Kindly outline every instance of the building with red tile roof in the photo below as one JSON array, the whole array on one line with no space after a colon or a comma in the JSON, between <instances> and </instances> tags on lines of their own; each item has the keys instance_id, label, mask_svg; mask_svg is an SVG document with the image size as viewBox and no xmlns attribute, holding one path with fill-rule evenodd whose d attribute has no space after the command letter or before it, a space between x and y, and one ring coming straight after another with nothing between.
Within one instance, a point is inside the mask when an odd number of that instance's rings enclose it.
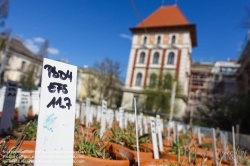
<instances>
[{"instance_id":1,"label":"building with red tile roof","mask_svg":"<svg viewBox=\"0 0 250 166\"><path fill-rule=\"evenodd\" d=\"M142 92L153 85L157 88L162 88L162 82L167 75L170 74L174 80L178 80L182 88L183 93L182 98L175 100L176 109L180 112L176 115L180 117L184 114L187 105L186 100L188 93L189 78L191 67L191 55L193 47L197 46L196 35L196 25L190 23L181 11L178 6L172 5L170 6L162 6L160 7L136 26L131 28L130 29L133 34L132 44L129 57L125 84L124 89L122 106L123 105L126 110L133 110L133 99L134 97L138 98L138 105L143 111L143 102L144 98ZM171 89L166 89L170 91L171 93Z\"/></svg>"}]
</instances>

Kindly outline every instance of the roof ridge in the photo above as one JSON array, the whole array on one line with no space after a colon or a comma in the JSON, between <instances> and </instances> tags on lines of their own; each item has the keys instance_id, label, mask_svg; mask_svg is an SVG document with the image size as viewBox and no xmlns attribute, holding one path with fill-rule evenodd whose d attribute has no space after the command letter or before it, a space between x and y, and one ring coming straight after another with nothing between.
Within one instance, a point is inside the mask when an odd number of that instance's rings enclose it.
<instances>
[{"instance_id":1,"label":"roof ridge","mask_svg":"<svg viewBox=\"0 0 250 166\"><path fill-rule=\"evenodd\" d=\"M159 7L142 21L138 24L137 23L136 27L145 27L160 26L164 26L181 25L185 25L190 24L188 20L177 5L167 5L165 6L161 6Z\"/></svg>"}]
</instances>

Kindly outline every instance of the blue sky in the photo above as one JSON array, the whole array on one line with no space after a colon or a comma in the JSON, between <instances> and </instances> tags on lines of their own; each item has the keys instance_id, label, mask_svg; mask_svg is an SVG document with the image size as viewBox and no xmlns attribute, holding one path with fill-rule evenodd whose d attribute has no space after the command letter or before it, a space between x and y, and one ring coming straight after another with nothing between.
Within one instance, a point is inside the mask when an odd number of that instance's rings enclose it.
<instances>
[{"instance_id":1,"label":"blue sky","mask_svg":"<svg viewBox=\"0 0 250 166\"><path fill-rule=\"evenodd\" d=\"M36 0L10 0L10 11L4 28L11 28L13 32L13 36L18 36L25 41L27 46L35 52L38 51L40 45L44 39L49 39L50 45L49 54L50 59L66 59L72 64L78 66L85 66L83 65L93 66L95 61L101 61L106 57L121 62L122 71L121 75L123 80L125 79L131 44L131 38L132 34L128 29L137 25L140 21L135 12L129 0L70 0L44 0L40 1ZM192 56L194 61L226 60L227 58L236 59L241 45L248 30L239 27L240 22L246 14L244 7L250 7L250 0L178 0L178 5L190 23L196 24L198 45L193 50ZM162 5L162 0L133 0L136 6L141 18L144 19ZM173 5L175 0L165 0L164 5Z\"/></svg>"}]
</instances>

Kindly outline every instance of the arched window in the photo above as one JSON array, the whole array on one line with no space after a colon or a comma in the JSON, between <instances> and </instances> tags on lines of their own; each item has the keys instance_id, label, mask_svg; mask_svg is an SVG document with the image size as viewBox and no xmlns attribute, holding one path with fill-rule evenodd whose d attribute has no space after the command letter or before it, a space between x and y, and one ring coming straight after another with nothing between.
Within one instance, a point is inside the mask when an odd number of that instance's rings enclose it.
<instances>
[{"instance_id":1,"label":"arched window","mask_svg":"<svg viewBox=\"0 0 250 166\"><path fill-rule=\"evenodd\" d=\"M174 44L176 41L176 36L174 34L172 37L171 44Z\"/></svg>"},{"instance_id":2,"label":"arched window","mask_svg":"<svg viewBox=\"0 0 250 166\"><path fill-rule=\"evenodd\" d=\"M139 60L139 63L144 63L145 59L145 53L143 52L141 52Z\"/></svg>"},{"instance_id":3,"label":"arched window","mask_svg":"<svg viewBox=\"0 0 250 166\"><path fill-rule=\"evenodd\" d=\"M203 93L199 92L197 94L197 100L200 101L202 100L202 94Z\"/></svg>"},{"instance_id":4,"label":"arched window","mask_svg":"<svg viewBox=\"0 0 250 166\"><path fill-rule=\"evenodd\" d=\"M153 58L153 64L158 64L159 60L159 53L157 52L155 52Z\"/></svg>"},{"instance_id":5,"label":"arched window","mask_svg":"<svg viewBox=\"0 0 250 166\"><path fill-rule=\"evenodd\" d=\"M143 40L143 41L144 46L147 42L147 37L145 36Z\"/></svg>"},{"instance_id":6,"label":"arched window","mask_svg":"<svg viewBox=\"0 0 250 166\"><path fill-rule=\"evenodd\" d=\"M175 54L172 52L170 52L168 56L168 59L167 64L174 64L174 62Z\"/></svg>"},{"instance_id":7,"label":"arched window","mask_svg":"<svg viewBox=\"0 0 250 166\"><path fill-rule=\"evenodd\" d=\"M161 37L159 35L157 38L157 44L160 44L161 42Z\"/></svg>"},{"instance_id":8,"label":"arched window","mask_svg":"<svg viewBox=\"0 0 250 166\"><path fill-rule=\"evenodd\" d=\"M153 73L153 74L150 75L150 79L149 86L151 88L155 88L156 87L157 75Z\"/></svg>"},{"instance_id":9,"label":"arched window","mask_svg":"<svg viewBox=\"0 0 250 166\"><path fill-rule=\"evenodd\" d=\"M162 83L164 91L166 89L170 90L168 89L172 89L172 85L173 79L172 75L170 73L166 73L163 78L163 85Z\"/></svg>"},{"instance_id":10,"label":"arched window","mask_svg":"<svg viewBox=\"0 0 250 166\"><path fill-rule=\"evenodd\" d=\"M141 86L142 74L140 73L138 73L136 77L136 81L135 86Z\"/></svg>"}]
</instances>

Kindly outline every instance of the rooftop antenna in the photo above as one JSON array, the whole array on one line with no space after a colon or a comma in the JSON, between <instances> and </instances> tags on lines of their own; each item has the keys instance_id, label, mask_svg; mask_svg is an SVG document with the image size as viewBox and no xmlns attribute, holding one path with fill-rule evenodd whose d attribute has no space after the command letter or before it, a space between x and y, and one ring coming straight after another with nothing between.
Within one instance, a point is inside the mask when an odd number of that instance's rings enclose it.
<instances>
[{"instance_id":1,"label":"rooftop antenna","mask_svg":"<svg viewBox=\"0 0 250 166\"><path fill-rule=\"evenodd\" d=\"M175 0L175 6L177 6L178 0Z\"/></svg>"}]
</instances>

